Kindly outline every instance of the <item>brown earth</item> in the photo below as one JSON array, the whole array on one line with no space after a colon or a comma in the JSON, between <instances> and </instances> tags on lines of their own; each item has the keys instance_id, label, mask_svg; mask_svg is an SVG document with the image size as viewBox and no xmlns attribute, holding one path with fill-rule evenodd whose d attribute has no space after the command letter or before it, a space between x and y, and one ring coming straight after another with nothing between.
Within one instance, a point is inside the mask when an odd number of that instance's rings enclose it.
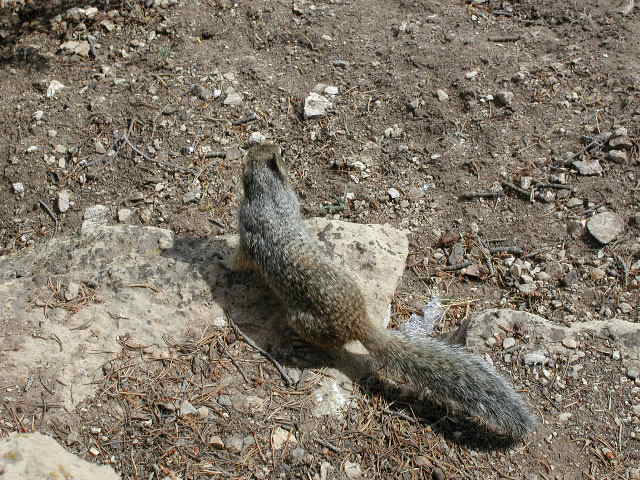
<instances>
[{"instance_id":1,"label":"brown earth","mask_svg":"<svg viewBox=\"0 0 640 480\"><path fill-rule=\"evenodd\" d=\"M640 9L622 15L614 1L475 1L460 2L356 0L282 1L183 0L168 8L146 8L135 1L97 2L98 13L90 19L59 21L54 16L89 3L74 1L35 2L14 12L0 10L0 125L0 255L38 247L49 237L78 231L84 209L99 203L134 211L130 221L168 228L186 237L235 232L234 216L239 194L240 148L245 149L250 134L257 131L283 146L292 177L308 215L329 215L360 223L388 223L411 231L412 245L407 268L394 304L394 324L401 324L436 292L451 303L445 331L473 312L495 305L528 310L564 324L591 319L620 318L638 323L640 272L640 158L637 145L640 117ZM631 407L640 403L639 382L628 379L609 339L597 339L583 348L581 375L548 381L569 366L537 370L512 362L505 364L498 344L492 359L522 384L541 421L537 434L507 452L464 443L436 411L425 420L390 412L384 399L374 396L340 423L314 424L299 404L282 420L303 432L320 431L327 444L303 444L309 455L299 459L258 446L253 457L211 454L203 447L174 443L184 433L204 439L197 426L181 424L173 437L154 437L150 444L132 443L124 455L105 447L97 461L112 462L125 478L242 478L312 478L326 461L336 469L325 478L343 478L345 462L358 462L366 478L467 478L640 479L640 420ZM625 230L604 247L584 230L585 220L604 209L620 214ZM327 116L305 121L301 103L319 82L340 89ZM627 128L626 160L611 161L605 144L592 142L597 133ZM265 416L256 425L238 414L226 422L230 432L268 432L275 424ZM120 416L108 417L98 401L80 412L90 425L127 424ZM512 271L507 248L527 262L536 283L532 292L519 287L528 280ZM520 185L524 176L543 184L533 202L503 183ZM86 56L59 51L61 43L89 37L93 46ZM582 176L571 163L596 158L603 168L600 175ZM165 395L192 371L186 365L175 366ZM462 194L499 189L502 184L505 195L460 200ZM240 107L222 104L230 85L243 95ZM31 420L12 411L12 428L35 429ZM61 190L70 191L71 207L63 213L57 207ZM202 193L196 203L183 200L198 178ZM51 99L44 94L53 79L66 86ZM287 410L286 393L269 390L257 395L275 395ZM451 270L443 269L454 249L462 249ZM253 358L241 344L231 341L234 354ZM138 365L145 375L153 376L152 366ZM560 413L572 413L569 421L559 422ZM439 100L436 91L443 90L449 99ZM136 363L123 352L121 362ZM563 175L569 188L557 187ZM369 165L364 172L354 159Z\"/></svg>"}]
</instances>

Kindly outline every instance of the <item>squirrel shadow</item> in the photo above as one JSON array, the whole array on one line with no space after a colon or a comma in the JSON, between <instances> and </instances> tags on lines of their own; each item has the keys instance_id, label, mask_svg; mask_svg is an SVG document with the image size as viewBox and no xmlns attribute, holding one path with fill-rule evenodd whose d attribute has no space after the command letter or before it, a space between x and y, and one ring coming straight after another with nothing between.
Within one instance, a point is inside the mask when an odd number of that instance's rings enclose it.
<instances>
[{"instance_id":1,"label":"squirrel shadow","mask_svg":"<svg viewBox=\"0 0 640 480\"><path fill-rule=\"evenodd\" d=\"M369 355L353 353L346 350L329 351L305 343L285 324L286 310L256 272L231 272L221 265L233 251L235 244L229 237L200 238L176 237L173 248L162 251L163 255L192 265L198 271L209 287L213 299L222 309L226 317L232 320L238 328L258 346L273 356L283 367L303 369L334 368L342 372L367 396L381 396L388 402L414 413L418 422L457 444L478 450L503 450L517 443L511 439L493 431L481 422L453 414L445 407L426 398L418 398L379 376ZM459 342L462 335L457 333L444 341ZM401 412L390 409L389 414L410 418Z\"/></svg>"}]
</instances>

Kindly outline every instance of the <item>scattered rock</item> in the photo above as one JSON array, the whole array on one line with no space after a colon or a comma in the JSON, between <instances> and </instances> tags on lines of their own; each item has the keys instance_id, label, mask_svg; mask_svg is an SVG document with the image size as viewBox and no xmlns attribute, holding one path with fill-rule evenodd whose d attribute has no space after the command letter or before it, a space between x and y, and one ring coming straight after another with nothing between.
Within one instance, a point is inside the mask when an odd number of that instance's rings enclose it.
<instances>
[{"instance_id":1,"label":"scattered rock","mask_svg":"<svg viewBox=\"0 0 640 480\"><path fill-rule=\"evenodd\" d=\"M304 119L310 119L317 118L325 116L327 111L332 105L331 101L325 97L314 92L311 92L306 98L304 102Z\"/></svg>"},{"instance_id":2,"label":"scattered rock","mask_svg":"<svg viewBox=\"0 0 640 480\"><path fill-rule=\"evenodd\" d=\"M511 337L505 337L502 343L503 350L504 348L505 350L511 348L516 345L516 341L515 338Z\"/></svg>"},{"instance_id":3,"label":"scattered rock","mask_svg":"<svg viewBox=\"0 0 640 480\"><path fill-rule=\"evenodd\" d=\"M109 208L104 205L96 205L86 209L84 213L83 222L81 229L81 233L84 235L88 234L100 227L108 224L111 217Z\"/></svg>"},{"instance_id":4,"label":"scattered rock","mask_svg":"<svg viewBox=\"0 0 640 480\"><path fill-rule=\"evenodd\" d=\"M633 143L630 138L625 135L615 136L609 140L609 146L613 149L619 149L617 150L623 149L628 150L633 147Z\"/></svg>"},{"instance_id":5,"label":"scattered rock","mask_svg":"<svg viewBox=\"0 0 640 480\"><path fill-rule=\"evenodd\" d=\"M604 212L595 215L588 220L587 224L587 228L590 234L598 241L603 244L608 244L624 231L625 225L624 220L618 215L612 212Z\"/></svg>"},{"instance_id":6,"label":"scattered rock","mask_svg":"<svg viewBox=\"0 0 640 480\"><path fill-rule=\"evenodd\" d=\"M71 301L77 298L79 294L80 288L80 284L72 281L68 283L68 284L65 291L65 298L67 301Z\"/></svg>"},{"instance_id":7,"label":"scattered rock","mask_svg":"<svg viewBox=\"0 0 640 480\"><path fill-rule=\"evenodd\" d=\"M133 210L126 208L122 208L117 211L118 221L121 223L127 223L131 218L133 214Z\"/></svg>"},{"instance_id":8,"label":"scattered rock","mask_svg":"<svg viewBox=\"0 0 640 480\"><path fill-rule=\"evenodd\" d=\"M572 413L570 412L562 412L558 417L559 424L560 423L565 423L572 417Z\"/></svg>"},{"instance_id":9,"label":"scattered rock","mask_svg":"<svg viewBox=\"0 0 640 480\"><path fill-rule=\"evenodd\" d=\"M84 57L88 57L90 50L90 46L89 42L85 41L67 41L60 45L60 49L64 52L68 54L75 54Z\"/></svg>"},{"instance_id":10,"label":"scattered rock","mask_svg":"<svg viewBox=\"0 0 640 480\"><path fill-rule=\"evenodd\" d=\"M67 190L62 190L58 192L57 205L59 212L63 213L67 211L70 207L70 192Z\"/></svg>"},{"instance_id":11,"label":"scattered rock","mask_svg":"<svg viewBox=\"0 0 640 480\"><path fill-rule=\"evenodd\" d=\"M243 436L239 434L234 434L229 436L224 443L225 448L229 451L234 453L238 453L242 451L244 442Z\"/></svg>"},{"instance_id":12,"label":"scattered rock","mask_svg":"<svg viewBox=\"0 0 640 480\"><path fill-rule=\"evenodd\" d=\"M628 314L632 312L633 311L633 307L629 303L623 302L618 306L623 314Z\"/></svg>"},{"instance_id":13,"label":"scattered rock","mask_svg":"<svg viewBox=\"0 0 640 480\"><path fill-rule=\"evenodd\" d=\"M589 159L587 160L580 160L572 162L572 164L578 171L581 175L586 176L601 175L603 171L601 165L597 159Z\"/></svg>"},{"instance_id":14,"label":"scattered rock","mask_svg":"<svg viewBox=\"0 0 640 480\"><path fill-rule=\"evenodd\" d=\"M392 187L388 189L388 193L389 197L393 200L395 200L399 199L401 195L399 191L396 189Z\"/></svg>"},{"instance_id":15,"label":"scattered rock","mask_svg":"<svg viewBox=\"0 0 640 480\"><path fill-rule=\"evenodd\" d=\"M50 98L54 97L58 92L65 88L65 84L64 86L61 82L54 80L52 80L49 84L46 90L46 95L49 99Z\"/></svg>"},{"instance_id":16,"label":"scattered rock","mask_svg":"<svg viewBox=\"0 0 640 480\"><path fill-rule=\"evenodd\" d=\"M610 150L607 154L607 159L613 161L617 163L625 163L627 160L627 154L625 151L619 150Z\"/></svg>"},{"instance_id":17,"label":"scattered rock","mask_svg":"<svg viewBox=\"0 0 640 480\"><path fill-rule=\"evenodd\" d=\"M391 127L388 127L384 132L385 137L392 138L396 138L400 137L403 131L401 127L397 124L395 124Z\"/></svg>"},{"instance_id":18,"label":"scattered rock","mask_svg":"<svg viewBox=\"0 0 640 480\"><path fill-rule=\"evenodd\" d=\"M569 349L575 349L578 347L578 343L575 339L571 338L565 338L561 341L562 345Z\"/></svg>"},{"instance_id":19,"label":"scattered rock","mask_svg":"<svg viewBox=\"0 0 640 480\"><path fill-rule=\"evenodd\" d=\"M191 89L191 93L195 96L204 101L206 101L212 98L213 96L213 92L209 89L200 85L193 85Z\"/></svg>"},{"instance_id":20,"label":"scattered rock","mask_svg":"<svg viewBox=\"0 0 640 480\"><path fill-rule=\"evenodd\" d=\"M188 191L183 196L183 203L195 203L199 201L202 195L202 186L199 180L195 179L192 183Z\"/></svg>"},{"instance_id":21,"label":"scattered rock","mask_svg":"<svg viewBox=\"0 0 640 480\"><path fill-rule=\"evenodd\" d=\"M578 272L575 270L570 270L561 280L560 282L561 286L565 287L566 288L572 287L574 285L578 282L579 278Z\"/></svg>"},{"instance_id":22,"label":"scattered rock","mask_svg":"<svg viewBox=\"0 0 640 480\"><path fill-rule=\"evenodd\" d=\"M510 91L501 91L496 94L495 99L497 104L501 106L508 106L512 104L514 99L514 93Z\"/></svg>"},{"instance_id":23,"label":"scattered rock","mask_svg":"<svg viewBox=\"0 0 640 480\"><path fill-rule=\"evenodd\" d=\"M180 416L195 415L199 414L197 410L188 400L184 400L180 405L179 410L178 412Z\"/></svg>"},{"instance_id":24,"label":"scattered rock","mask_svg":"<svg viewBox=\"0 0 640 480\"><path fill-rule=\"evenodd\" d=\"M362 474L361 468L359 464L346 461L343 466L345 474L350 480L358 479L361 478Z\"/></svg>"},{"instance_id":25,"label":"scattered rock","mask_svg":"<svg viewBox=\"0 0 640 480\"><path fill-rule=\"evenodd\" d=\"M543 351L537 351L535 352L528 353L524 355L523 360L526 365L543 365L547 363L547 358Z\"/></svg>"},{"instance_id":26,"label":"scattered rock","mask_svg":"<svg viewBox=\"0 0 640 480\"><path fill-rule=\"evenodd\" d=\"M578 198L572 197L567 201L566 206L569 208L575 208L579 207L583 205L583 200Z\"/></svg>"},{"instance_id":27,"label":"scattered rock","mask_svg":"<svg viewBox=\"0 0 640 480\"><path fill-rule=\"evenodd\" d=\"M635 380L639 378L640 378L640 368L635 366L629 366L627 369L627 375L630 379Z\"/></svg>"},{"instance_id":28,"label":"scattered rock","mask_svg":"<svg viewBox=\"0 0 640 480\"><path fill-rule=\"evenodd\" d=\"M208 444L213 448L221 450L225 447L225 445L221 437L216 435L209 437Z\"/></svg>"},{"instance_id":29,"label":"scattered rock","mask_svg":"<svg viewBox=\"0 0 640 480\"><path fill-rule=\"evenodd\" d=\"M277 450L281 449L286 443L297 444L297 440L294 435L294 434L286 430L281 427L276 427L272 433L271 437L273 448Z\"/></svg>"},{"instance_id":30,"label":"scattered rock","mask_svg":"<svg viewBox=\"0 0 640 480\"><path fill-rule=\"evenodd\" d=\"M237 106L242 104L242 95L236 91L233 87L228 87L225 93L225 98L223 102L224 106L225 105Z\"/></svg>"},{"instance_id":31,"label":"scattered rock","mask_svg":"<svg viewBox=\"0 0 640 480\"><path fill-rule=\"evenodd\" d=\"M262 143L266 141L266 136L260 132L252 132L249 137L248 142L250 144L258 144Z\"/></svg>"},{"instance_id":32,"label":"scattered rock","mask_svg":"<svg viewBox=\"0 0 640 480\"><path fill-rule=\"evenodd\" d=\"M449 95L444 90L440 89L439 89L437 90L436 91L436 96L440 102L445 102L449 100Z\"/></svg>"},{"instance_id":33,"label":"scattered rock","mask_svg":"<svg viewBox=\"0 0 640 480\"><path fill-rule=\"evenodd\" d=\"M11 433L7 438L0 440L0 476L5 480L39 480L53 478L81 480L119 480L120 478L110 466L102 466L90 463L68 452L52 438L38 433L31 433L25 434Z\"/></svg>"},{"instance_id":34,"label":"scattered rock","mask_svg":"<svg viewBox=\"0 0 640 480\"><path fill-rule=\"evenodd\" d=\"M15 182L17 183L13 183L12 186L14 193L20 195L24 193L25 192L25 188L24 184L20 182Z\"/></svg>"}]
</instances>

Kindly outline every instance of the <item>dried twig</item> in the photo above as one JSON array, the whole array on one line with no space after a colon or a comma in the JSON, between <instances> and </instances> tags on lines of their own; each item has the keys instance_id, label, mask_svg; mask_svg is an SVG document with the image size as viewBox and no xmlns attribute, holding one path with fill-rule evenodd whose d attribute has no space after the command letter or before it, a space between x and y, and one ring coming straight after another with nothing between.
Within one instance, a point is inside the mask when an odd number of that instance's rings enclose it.
<instances>
[{"instance_id":1,"label":"dried twig","mask_svg":"<svg viewBox=\"0 0 640 480\"><path fill-rule=\"evenodd\" d=\"M489 252L493 254L498 253L506 253L520 255L523 253L523 249L518 247L512 246L500 246L496 247L493 247L489 248Z\"/></svg>"},{"instance_id":2,"label":"dried twig","mask_svg":"<svg viewBox=\"0 0 640 480\"><path fill-rule=\"evenodd\" d=\"M446 272L451 271L455 271L460 270L469 266L472 265L472 261L466 261L464 262L450 266L442 267L441 270Z\"/></svg>"},{"instance_id":3,"label":"dried twig","mask_svg":"<svg viewBox=\"0 0 640 480\"><path fill-rule=\"evenodd\" d=\"M230 316L225 312L225 316L227 320L234 330L235 333L244 339L246 343L252 347L271 362L278 371L285 382L286 386L290 386L294 384L293 380L289 377L280 363L272 356L267 352L258 346L246 335L242 332Z\"/></svg>"},{"instance_id":4,"label":"dried twig","mask_svg":"<svg viewBox=\"0 0 640 480\"><path fill-rule=\"evenodd\" d=\"M528 191L519 187L512 183L511 182L503 181L502 184L503 186L508 188L518 193L522 196L528 200L530 200L531 194L532 193Z\"/></svg>"},{"instance_id":5,"label":"dried twig","mask_svg":"<svg viewBox=\"0 0 640 480\"><path fill-rule=\"evenodd\" d=\"M467 200L479 198L499 198L505 195L503 192L487 191L480 191L476 192L467 192L460 195L461 199Z\"/></svg>"}]
</instances>

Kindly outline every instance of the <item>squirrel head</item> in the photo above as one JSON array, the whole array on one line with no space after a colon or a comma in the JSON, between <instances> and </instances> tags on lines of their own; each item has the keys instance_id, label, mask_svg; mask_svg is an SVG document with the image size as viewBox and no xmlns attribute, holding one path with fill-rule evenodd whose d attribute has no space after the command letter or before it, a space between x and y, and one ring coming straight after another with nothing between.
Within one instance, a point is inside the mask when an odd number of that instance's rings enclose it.
<instances>
[{"instance_id":1,"label":"squirrel head","mask_svg":"<svg viewBox=\"0 0 640 480\"><path fill-rule=\"evenodd\" d=\"M288 184L288 177L279 146L272 143L263 143L253 146L247 153L243 169L243 182L245 191L248 191L256 187L255 183L258 182L265 186L274 181L274 180L282 185Z\"/></svg>"}]
</instances>

